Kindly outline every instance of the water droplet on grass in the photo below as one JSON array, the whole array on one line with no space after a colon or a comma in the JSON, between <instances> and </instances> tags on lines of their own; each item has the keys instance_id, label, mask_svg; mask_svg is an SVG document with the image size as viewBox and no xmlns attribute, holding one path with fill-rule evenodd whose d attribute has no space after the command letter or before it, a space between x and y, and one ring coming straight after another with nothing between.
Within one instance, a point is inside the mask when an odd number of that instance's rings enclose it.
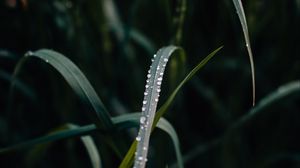
<instances>
[{"instance_id":1,"label":"water droplet on grass","mask_svg":"<svg viewBox=\"0 0 300 168\"><path fill-rule=\"evenodd\" d=\"M140 123L143 124L145 123L146 119L146 117L142 116L140 119Z\"/></svg>"},{"instance_id":2,"label":"water droplet on grass","mask_svg":"<svg viewBox=\"0 0 300 168\"><path fill-rule=\"evenodd\" d=\"M136 138L136 141L140 141L141 139L140 135L139 137L138 135Z\"/></svg>"}]
</instances>

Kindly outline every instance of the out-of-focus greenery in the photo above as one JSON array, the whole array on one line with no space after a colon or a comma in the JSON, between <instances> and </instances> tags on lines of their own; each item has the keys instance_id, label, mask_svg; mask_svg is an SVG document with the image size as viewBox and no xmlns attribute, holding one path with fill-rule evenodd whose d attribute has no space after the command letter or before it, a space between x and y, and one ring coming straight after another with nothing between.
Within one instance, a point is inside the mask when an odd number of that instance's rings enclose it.
<instances>
[{"instance_id":1,"label":"out-of-focus greenery","mask_svg":"<svg viewBox=\"0 0 300 168\"><path fill-rule=\"evenodd\" d=\"M28 61L18 76L13 94L10 89L14 68L25 52L42 48L49 48L60 52L69 57L83 72L89 80L112 116L117 116L133 112L140 111L147 71L156 50L173 42L175 34L174 17L178 1L158 0L147 1L79 0L1 0L0 5L0 148L41 136L66 123L74 123L79 126L92 123L85 107L60 75L46 65L37 60ZM190 0L187 4L180 46L187 52L186 66L176 73L174 68L167 72L167 78L162 89L161 102L164 102L177 83L183 76L184 70L190 70L211 51L222 45L225 45L217 56L181 90L171 108L165 116L175 128L179 137L186 167L212 167L221 168L256 167L260 168L273 167L300 167L300 147L298 134L300 127L300 102L299 91L274 103L233 131L227 130L251 110L251 72L241 27L232 2L228 1ZM300 73L300 0L253 0L243 1L244 5L255 62L257 97L258 102L282 85L299 79ZM91 167L90 161L79 138L57 141L39 152L34 148L24 149L9 153L0 154L0 167ZM176 160L174 150L169 138L160 131L154 131L151 140L151 148L149 156L149 167L164 167L173 165ZM122 159L105 142L102 136L96 133L92 136L101 154L103 167L117 167ZM137 130L131 130L120 135L127 149L130 145ZM171 74L177 74L176 80Z\"/></svg>"}]
</instances>

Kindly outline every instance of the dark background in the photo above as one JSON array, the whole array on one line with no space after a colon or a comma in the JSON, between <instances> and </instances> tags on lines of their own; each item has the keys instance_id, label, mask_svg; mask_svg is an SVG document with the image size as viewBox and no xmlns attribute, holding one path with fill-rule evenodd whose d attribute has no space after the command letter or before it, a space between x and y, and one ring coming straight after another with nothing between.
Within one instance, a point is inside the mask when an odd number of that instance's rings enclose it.
<instances>
[{"instance_id":1,"label":"dark background","mask_svg":"<svg viewBox=\"0 0 300 168\"><path fill-rule=\"evenodd\" d=\"M132 0L113 1L117 16L108 15L110 10L104 0L0 0L0 148L43 135L67 122L81 125L90 124L91 120L87 116L84 106L61 76L47 64L35 59L26 62L18 77L19 83L13 95L9 95L9 87L14 69L18 61L29 50L34 51L41 48L53 49L67 56L78 66L87 77L112 115L115 116L140 110L147 70L152 56L159 48L171 44L174 34L173 18L177 2L173 0L148 0L144 1ZM214 167L218 168L253 167L261 168L272 167L300 167L300 138L298 137L300 126L299 94L288 97L274 104L233 132L226 134L226 138L214 145L217 139L223 136L228 128L250 110L252 104L250 67L241 27L232 2L227 0L214 1L206 0L188 0L181 45L187 54L185 68L186 72L192 69L198 62L215 49L223 45L223 49L182 89L165 117L170 121L177 131L186 163L185 167ZM252 0L243 2L246 14L255 63L257 95L257 102L282 85L300 78L300 0ZM89 159L79 141L75 139L55 142L46 150L35 153L33 148L0 155L0 167L90 167ZM152 137L153 152L150 156L149 167L164 167L175 162L175 155L169 138L162 132L156 130ZM96 134L95 138L103 160L104 167L116 167L121 161ZM162 93L161 103L166 99L174 83L168 80ZM129 146L131 138L124 135L124 140ZM178 80L183 78L179 75Z\"/></svg>"}]
</instances>

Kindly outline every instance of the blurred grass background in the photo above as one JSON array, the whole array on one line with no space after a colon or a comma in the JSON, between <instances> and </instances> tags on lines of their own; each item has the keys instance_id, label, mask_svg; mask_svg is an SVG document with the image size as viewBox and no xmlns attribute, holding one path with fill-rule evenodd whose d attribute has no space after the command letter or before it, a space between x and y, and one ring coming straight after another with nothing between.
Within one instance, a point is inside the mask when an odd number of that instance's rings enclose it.
<instances>
[{"instance_id":1,"label":"blurred grass background","mask_svg":"<svg viewBox=\"0 0 300 168\"><path fill-rule=\"evenodd\" d=\"M12 97L9 92L10 83L15 65L26 51L48 48L58 51L69 57L85 74L113 116L140 111L147 71L152 56L158 49L171 43L174 37L173 19L178 1L160 0L145 1L129 0L118 1L106 0L1 0L0 5L0 145L2 147L40 136L66 123L75 123L81 125L92 123L86 115L85 108L61 76L47 65L37 60L28 61L18 77L18 86ZM176 129L180 139L183 155L187 159L185 167L222 167L226 168L245 167L300 167L300 139L298 135L300 127L299 94L289 97L271 106L263 113L253 118L239 129L229 135L218 145L212 145L237 119L247 113L251 107L251 80L250 67L240 24L232 2L223 0L217 2L205 0L197 1L189 0L187 4L181 44L187 53L186 64L182 70L189 70L208 54L219 46L224 45L222 51L190 82L186 85L165 117L171 122ZM254 0L243 1L253 50L256 72L257 102L283 84L300 79L300 0L285 1L277 0ZM29 149L0 155L0 167L86 167L90 166L88 157L78 139L55 142L42 153L36 154ZM162 167L174 163L175 155L168 136L157 130L153 135L151 141L153 148L150 155L156 162L149 162L149 167ZM103 142L100 136L94 135L103 160L104 167L115 167L122 161ZM174 81L168 80L162 91L162 103L174 85ZM123 141L129 145L133 137L124 134ZM206 152L201 152L202 147L207 148ZM167 73L172 76L172 69ZM178 81L183 75L178 75Z\"/></svg>"}]
</instances>

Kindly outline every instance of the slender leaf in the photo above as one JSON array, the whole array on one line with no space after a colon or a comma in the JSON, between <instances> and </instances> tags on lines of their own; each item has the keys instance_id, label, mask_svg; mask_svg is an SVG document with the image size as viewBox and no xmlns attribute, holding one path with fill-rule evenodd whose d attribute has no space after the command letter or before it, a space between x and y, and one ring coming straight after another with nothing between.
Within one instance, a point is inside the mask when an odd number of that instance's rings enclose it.
<instances>
[{"instance_id":1,"label":"slender leaf","mask_svg":"<svg viewBox=\"0 0 300 168\"><path fill-rule=\"evenodd\" d=\"M30 57L39 58L48 63L56 69L65 79L83 102L90 105L93 110L87 110L90 112L91 118L97 127L102 128L105 130L113 129L113 125L110 116L97 94L87 79L84 75L75 64L74 64L66 57L61 54L54 51L45 49L42 49L35 52L28 52L24 58L20 61L16 68L15 73L17 73L20 69L25 60Z\"/></svg>"},{"instance_id":2,"label":"slender leaf","mask_svg":"<svg viewBox=\"0 0 300 168\"><path fill-rule=\"evenodd\" d=\"M135 162L134 167L140 168L144 168L146 165L148 151L150 138L151 130L155 115L160 92L165 68L170 56L174 53L173 52L180 48L173 46L169 46L160 49L154 56L153 61L148 72L145 89L144 95L144 99L142 103L142 115L140 119L140 127L139 132L136 138L137 142L138 141L137 145Z\"/></svg>"},{"instance_id":3,"label":"slender leaf","mask_svg":"<svg viewBox=\"0 0 300 168\"><path fill-rule=\"evenodd\" d=\"M214 51L205 58L188 74L181 82L172 93L167 100L157 112L155 116L151 130L153 129L153 125L155 127L157 123L162 116L167 110L173 101L175 97L184 84L192 78L196 73L197 72L212 58L222 47L220 47ZM133 163L134 157L133 157L137 147L137 141L135 140L132 144L125 157L119 167L122 168L130 168ZM149 99L148 97L145 98Z\"/></svg>"},{"instance_id":4,"label":"slender leaf","mask_svg":"<svg viewBox=\"0 0 300 168\"><path fill-rule=\"evenodd\" d=\"M93 164L93 168L100 168L102 167L101 158L97 148L93 139L91 136L81 136L81 140L83 143L88 153L91 160L92 166ZM65 126L69 128L67 129L74 129L79 128L79 126L72 124L68 124Z\"/></svg>"},{"instance_id":5,"label":"slender leaf","mask_svg":"<svg viewBox=\"0 0 300 168\"><path fill-rule=\"evenodd\" d=\"M272 105L282 99L294 93L299 93L300 91L300 81L298 80L299 81L294 81L284 85L280 87L275 91L270 94L261 100L258 105L253 108L250 112L245 115L237 122L234 125L235 128L240 127L240 125L241 125L247 121L248 121L258 114L266 108Z\"/></svg>"},{"instance_id":6,"label":"slender leaf","mask_svg":"<svg viewBox=\"0 0 300 168\"><path fill-rule=\"evenodd\" d=\"M84 137L94 132L103 133L93 124L89 125L79 127L69 126L68 130L57 131L53 131L49 134L48 135L31 140L23 142L22 143L7 147L0 149L0 154L4 154L5 153L14 151L40 144L45 143L61 140L69 138L80 137L78 136ZM161 118L156 126L166 132L169 135L173 142L179 167L183 167L182 156L180 150L180 146L177 134L175 130L169 122L163 118ZM138 127L139 125L139 121L141 114L139 113L130 113L132 114L128 114L112 118L113 123L116 125L118 129L125 129L133 127ZM85 145L89 145L90 148L95 148L89 144L85 144ZM95 151L93 151L89 154L95 153ZM83 142L86 143L91 143L89 142ZM87 149L90 150L92 149Z\"/></svg>"},{"instance_id":7,"label":"slender leaf","mask_svg":"<svg viewBox=\"0 0 300 168\"><path fill-rule=\"evenodd\" d=\"M241 0L233 0L234 5L236 9L237 13L239 17L240 22L242 26L243 31L246 45L249 57L251 69L252 77L252 88L253 102L252 102L254 107L255 103L255 71L253 57L250 41L249 35L246 18L245 15L243 7Z\"/></svg>"},{"instance_id":8,"label":"slender leaf","mask_svg":"<svg viewBox=\"0 0 300 168\"><path fill-rule=\"evenodd\" d=\"M87 151L93 167L96 168L101 168L102 166L100 155L94 141L92 137L88 135L83 135L85 136L81 136L80 138ZM26 154L26 160L29 164L28 167L34 167L34 163L38 160L41 160L41 153L45 153L43 152L46 151L54 141L52 141L48 143L43 143L35 144L34 148L30 150L28 154ZM77 125L76 125L68 123L56 128L49 133L49 137L52 136L56 136L54 135L62 131L75 130L79 128L81 128ZM96 127L93 128L96 129Z\"/></svg>"},{"instance_id":9,"label":"slender leaf","mask_svg":"<svg viewBox=\"0 0 300 168\"><path fill-rule=\"evenodd\" d=\"M226 130L225 134L221 137L202 145L197 146L192 149L186 154L184 154L183 159L184 163L186 163L191 160L194 159L200 155L217 146L220 145L224 138L225 137L236 129L240 128L242 126L248 121L250 121L253 117L262 112L268 107L269 107L294 94L299 94L300 92L300 81L294 81L280 87L275 91L266 96L252 109L246 114L233 123L231 127ZM175 163L174 165L173 163L171 167L175 167Z\"/></svg>"},{"instance_id":10,"label":"slender leaf","mask_svg":"<svg viewBox=\"0 0 300 168\"><path fill-rule=\"evenodd\" d=\"M173 18L173 24L176 31L175 32L173 42L174 45L180 45L182 37L183 28L184 22L186 11L187 5L187 1L185 0L179 0L177 3L175 14L175 16Z\"/></svg>"}]
</instances>

